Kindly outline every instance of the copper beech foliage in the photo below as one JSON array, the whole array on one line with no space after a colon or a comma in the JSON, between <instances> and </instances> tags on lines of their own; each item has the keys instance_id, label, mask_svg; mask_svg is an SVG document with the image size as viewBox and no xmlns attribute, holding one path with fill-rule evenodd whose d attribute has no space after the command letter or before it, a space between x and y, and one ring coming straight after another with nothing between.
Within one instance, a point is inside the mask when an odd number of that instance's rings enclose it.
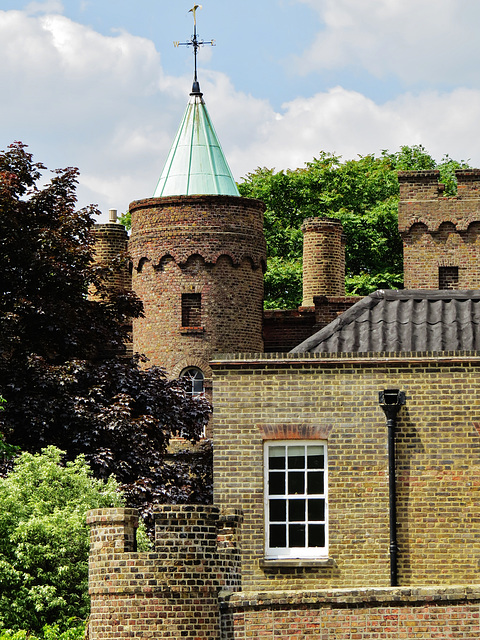
<instances>
[{"instance_id":1,"label":"copper beech foliage","mask_svg":"<svg viewBox=\"0 0 480 640\"><path fill-rule=\"evenodd\" d=\"M195 443L209 418L211 407L205 399L187 395L181 380L168 381L162 369L141 367L141 355L129 360L122 356L126 320L142 314L142 304L130 291L93 301L87 297L88 287L94 285L101 294L106 271L93 265L93 227L96 208L92 206L77 211L75 207L78 171L72 167L55 171L45 185L45 166L35 162L23 143L15 143L0 154L0 379L0 394L5 400L5 410L0 413L0 429L9 443L33 453L50 444L65 450L71 459L83 452L98 478L113 474L123 486L128 505L140 507L148 519L154 502L209 501L211 493L210 470L210 452L205 444L201 455L180 457L165 465L165 454L171 435L180 434Z\"/></svg>"}]
</instances>

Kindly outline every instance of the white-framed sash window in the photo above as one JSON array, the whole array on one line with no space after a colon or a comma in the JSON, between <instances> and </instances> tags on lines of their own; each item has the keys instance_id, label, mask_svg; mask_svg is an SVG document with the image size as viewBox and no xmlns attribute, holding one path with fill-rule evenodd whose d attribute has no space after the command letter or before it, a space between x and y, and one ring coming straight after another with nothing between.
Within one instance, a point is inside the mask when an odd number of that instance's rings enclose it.
<instances>
[{"instance_id":1,"label":"white-framed sash window","mask_svg":"<svg viewBox=\"0 0 480 640\"><path fill-rule=\"evenodd\" d=\"M327 490L327 445L325 441L300 441L296 440L284 441L265 441L265 552L266 558L319 558L328 556L328 513Z\"/></svg>"}]
</instances>

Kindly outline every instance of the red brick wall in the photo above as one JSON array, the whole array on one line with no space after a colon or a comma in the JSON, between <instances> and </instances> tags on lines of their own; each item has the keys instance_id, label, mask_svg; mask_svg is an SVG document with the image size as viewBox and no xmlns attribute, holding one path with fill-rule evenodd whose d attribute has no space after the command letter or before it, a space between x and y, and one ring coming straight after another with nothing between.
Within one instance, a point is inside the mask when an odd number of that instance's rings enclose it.
<instances>
[{"instance_id":1,"label":"red brick wall","mask_svg":"<svg viewBox=\"0 0 480 640\"><path fill-rule=\"evenodd\" d=\"M309 307L296 310L265 310L263 316L263 328L264 348L266 352L275 352L286 353L294 347L313 334L319 328L316 324L315 309Z\"/></svg>"},{"instance_id":2,"label":"red brick wall","mask_svg":"<svg viewBox=\"0 0 480 640\"><path fill-rule=\"evenodd\" d=\"M307 637L323 640L476 640L480 637L480 587L459 586L439 589L425 587L409 588L338 590L311 592L270 592L233 594L225 603L222 610L223 640L258 638L275 640L285 638L302 640Z\"/></svg>"},{"instance_id":3,"label":"red brick wall","mask_svg":"<svg viewBox=\"0 0 480 640\"><path fill-rule=\"evenodd\" d=\"M332 321L358 301L361 297L348 296L340 297L313 296L314 307L300 307L295 310L265 310L263 316L263 328L264 348L265 352L275 352L286 353Z\"/></svg>"}]
</instances>

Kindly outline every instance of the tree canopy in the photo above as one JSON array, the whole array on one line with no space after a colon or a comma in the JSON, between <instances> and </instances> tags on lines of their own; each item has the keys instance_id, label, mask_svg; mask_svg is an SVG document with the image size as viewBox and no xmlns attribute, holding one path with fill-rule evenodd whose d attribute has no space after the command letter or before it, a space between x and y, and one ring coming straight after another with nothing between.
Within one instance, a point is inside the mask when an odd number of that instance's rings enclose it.
<instances>
[{"instance_id":1,"label":"tree canopy","mask_svg":"<svg viewBox=\"0 0 480 640\"><path fill-rule=\"evenodd\" d=\"M5 478L0 478L0 628L40 630L45 624L60 623L63 627L71 617L86 619L89 610L88 589L87 590L89 534L86 523L86 513L88 509L121 506L124 502L118 491L118 485L111 477L105 482L94 479L84 457L80 456L64 465L61 451L50 445L40 454L23 453L15 460L14 467Z\"/></svg>"},{"instance_id":2,"label":"tree canopy","mask_svg":"<svg viewBox=\"0 0 480 640\"><path fill-rule=\"evenodd\" d=\"M342 222L346 238L346 287L348 293L364 295L378 288L400 288L403 282L402 245L397 227L399 191L397 171L405 170L440 169L440 180L446 184L445 196L456 192L455 169L469 167L465 162L454 161L447 155L438 163L422 146L403 146L398 152L383 151L379 156L372 155L360 156L356 159L343 161L340 156L323 152L302 168L284 171L262 168L248 174L239 187L241 195L261 199L266 203L265 224L268 265L265 282L267 308L294 308L302 302L301 278L303 236L300 228L305 218L321 216L336 218Z\"/></svg>"},{"instance_id":3,"label":"tree canopy","mask_svg":"<svg viewBox=\"0 0 480 640\"><path fill-rule=\"evenodd\" d=\"M52 178L43 185L45 166L35 162L23 144L16 143L0 154L0 259L3 267L0 276L0 393L6 402L0 414L0 429L8 442L26 451L35 452L48 445L55 445L66 451L69 459L84 453L97 478L114 475L124 488L128 504L150 512L152 501L209 500L210 487L202 466L199 478L194 477L187 465L165 465L164 458L171 435L181 434L193 442L198 439L210 415L210 406L204 398L188 396L181 380L168 380L161 368L146 368L139 358L129 359L121 355L124 344L126 320L142 313L142 304L130 291L123 291L114 296L106 295L103 284L107 272L93 263L95 207L75 210L75 194L78 172L72 168L54 171ZM93 285L99 295L93 300L86 295Z\"/></svg>"}]
</instances>

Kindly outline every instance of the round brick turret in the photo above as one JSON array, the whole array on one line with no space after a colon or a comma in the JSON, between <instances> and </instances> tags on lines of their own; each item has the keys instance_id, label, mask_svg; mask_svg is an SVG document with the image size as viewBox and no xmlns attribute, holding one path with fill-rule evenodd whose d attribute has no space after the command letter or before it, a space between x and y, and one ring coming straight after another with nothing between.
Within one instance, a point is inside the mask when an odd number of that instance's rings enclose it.
<instances>
[{"instance_id":1,"label":"round brick turret","mask_svg":"<svg viewBox=\"0 0 480 640\"><path fill-rule=\"evenodd\" d=\"M109 213L109 222L104 224L97 224L94 226L95 242L95 262L101 266L109 267L113 267L112 271L106 276L105 280L111 294L126 290L131 290L131 275L126 262L126 256L128 241L128 234L124 226L117 222L116 210L111 209ZM95 297L95 292L91 291L92 297ZM123 256L125 260L121 262ZM116 266L115 261L119 261Z\"/></svg>"},{"instance_id":2,"label":"round brick turret","mask_svg":"<svg viewBox=\"0 0 480 640\"><path fill-rule=\"evenodd\" d=\"M263 228L264 205L260 201L234 196L192 195L145 199L131 203L132 229L129 247L133 263L133 289L144 303L145 317L134 321L134 350L149 357L149 365L163 366L171 376L182 373L177 369L204 363L203 372L209 377L208 362L215 352L263 352L262 328L263 272L266 260L266 250Z\"/></svg>"},{"instance_id":3,"label":"round brick turret","mask_svg":"<svg viewBox=\"0 0 480 640\"><path fill-rule=\"evenodd\" d=\"M301 229L304 235L303 250L303 307L309 307L314 306L313 297L322 295L332 297L345 296L345 238L341 222L335 219L309 218L304 221Z\"/></svg>"}]
</instances>

